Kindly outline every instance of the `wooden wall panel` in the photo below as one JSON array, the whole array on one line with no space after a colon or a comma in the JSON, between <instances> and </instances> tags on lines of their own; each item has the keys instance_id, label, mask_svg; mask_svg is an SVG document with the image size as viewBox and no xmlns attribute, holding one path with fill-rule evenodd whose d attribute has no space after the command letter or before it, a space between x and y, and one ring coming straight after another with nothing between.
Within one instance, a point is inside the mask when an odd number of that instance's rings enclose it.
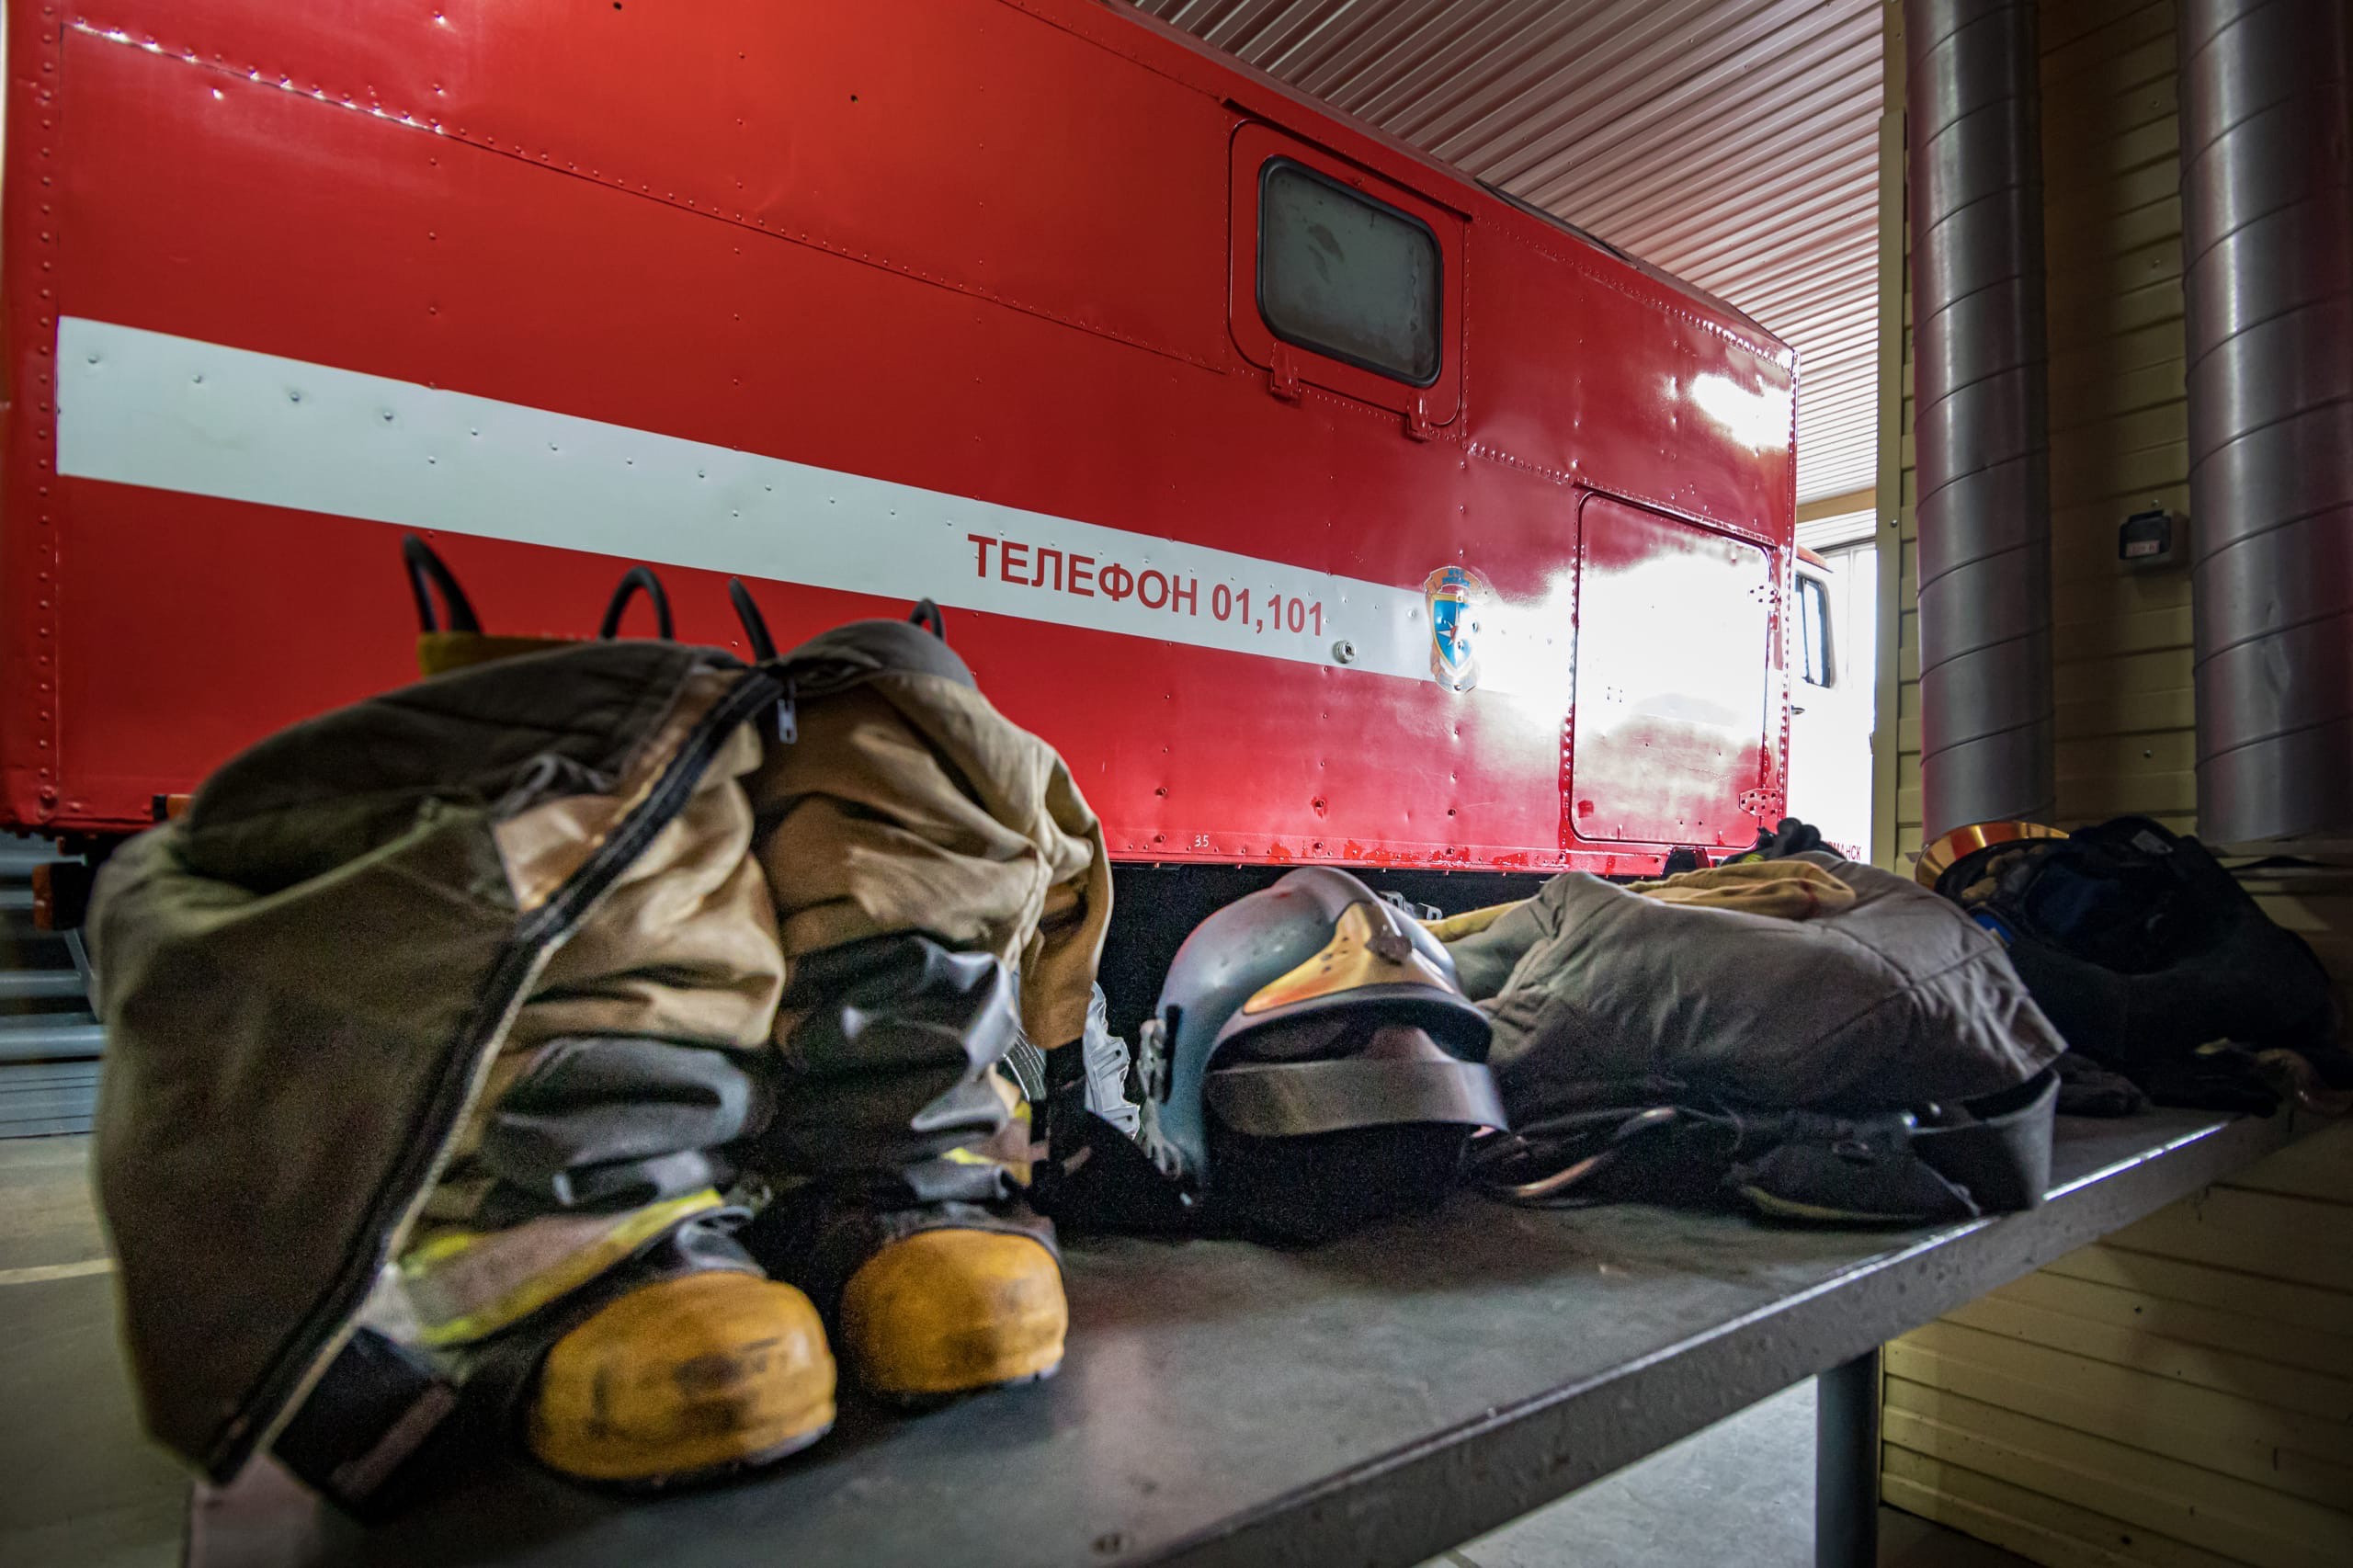
<instances>
[{"instance_id":1,"label":"wooden wall panel","mask_svg":"<svg viewBox=\"0 0 2353 1568\"><path fill-rule=\"evenodd\" d=\"M2213 1562L2297 1568L2353 1562L2353 1123L2320 1130L2255 1167L1978 1301L1890 1346L1885 1360L1883 1494L1888 1500L2044 1563L2163 1564Z\"/></svg>"},{"instance_id":2,"label":"wooden wall panel","mask_svg":"<svg viewBox=\"0 0 2353 1568\"><path fill-rule=\"evenodd\" d=\"M2044 0L2044 167L2049 285L2053 599L2060 826L2141 812L2185 832L2195 824L2188 570L2129 571L2117 557L2117 528L2130 513L2157 505L2186 515L2188 467L2173 0ZM1902 497L1895 520L1903 549L1883 584L1882 611L1896 665L1882 805L1893 821L1874 841L1883 865L1904 869L1920 844L1916 525L1908 265L1904 267L1900 335L1884 351L1901 357L1882 407L1894 426L1881 491ZM1901 139L1883 158L1882 179L1902 187ZM1901 83L1887 89L1891 113L1902 113Z\"/></svg>"},{"instance_id":3,"label":"wooden wall panel","mask_svg":"<svg viewBox=\"0 0 2353 1568\"><path fill-rule=\"evenodd\" d=\"M1885 1357L1883 1498L2053 1568L2238 1564L2291 1568L2353 1563L2353 1125L2338 1125L1893 1344ZM2197 825L2189 585L2186 568L2128 571L2116 556L2117 526L2151 505L2188 512L2175 0L2042 0L2044 157L2049 276L2053 606L2060 826L2137 811L2187 834ZM1883 551L1881 620L1894 673L1882 690L1880 863L1908 870L1921 835L1909 278L1890 278L1904 298L1883 311L1882 494L1900 496L1901 551ZM2353 1019L2353 867L2264 866L2242 878L2276 921L2304 937L2336 979L2340 1016ZM1882 178L1901 187L1901 134L1883 139ZM1901 200L1882 244L1902 253ZM1900 115L1904 84L1891 80L1886 101Z\"/></svg>"}]
</instances>

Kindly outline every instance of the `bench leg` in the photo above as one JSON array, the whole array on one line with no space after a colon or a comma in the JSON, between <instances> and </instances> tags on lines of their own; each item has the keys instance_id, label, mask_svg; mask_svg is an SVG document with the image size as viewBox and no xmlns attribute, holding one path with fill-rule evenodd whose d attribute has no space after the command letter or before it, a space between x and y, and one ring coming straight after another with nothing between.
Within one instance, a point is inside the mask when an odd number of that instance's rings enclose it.
<instances>
[{"instance_id":1,"label":"bench leg","mask_svg":"<svg viewBox=\"0 0 2353 1568\"><path fill-rule=\"evenodd\" d=\"M1815 1568L1875 1568L1877 1561L1880 1449L1880 1352L1876 1349L1818 1376L1815 1508Z\"/></svg>"}]
</instances>

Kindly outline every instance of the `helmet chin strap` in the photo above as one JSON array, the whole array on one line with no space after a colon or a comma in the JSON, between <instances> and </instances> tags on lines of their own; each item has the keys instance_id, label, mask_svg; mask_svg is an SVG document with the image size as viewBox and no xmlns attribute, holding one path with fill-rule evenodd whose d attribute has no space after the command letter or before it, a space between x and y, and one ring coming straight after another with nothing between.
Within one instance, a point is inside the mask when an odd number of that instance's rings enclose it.
<instances>
[{"instance_id":1,"label":"helmet chin strap","mask_svg":"<svg viewBox=\"0 0 2353 1568\"><path fill-rule=\"evenodd\" d=\"M1385 1024L1375 1028L1369 1040L1355 1054L1360 1059L1388 1061L1451 1061L1457 1058L1444 1050L1424 1028L1404 1025Z\"/></svg>"}]
</instances>

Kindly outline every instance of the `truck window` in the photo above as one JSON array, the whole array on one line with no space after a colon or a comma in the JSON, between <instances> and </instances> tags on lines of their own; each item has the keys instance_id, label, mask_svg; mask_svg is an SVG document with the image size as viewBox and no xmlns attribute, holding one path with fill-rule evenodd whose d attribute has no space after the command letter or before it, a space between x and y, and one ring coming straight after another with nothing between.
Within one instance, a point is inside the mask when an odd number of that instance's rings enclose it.
<instances>
[{"instance_id":1,"label":"truck window","mask_svg":"<svg viewBox=\"0 0 2353 1568\"><path fill-rule=\"evenodd\" d=\"M1260 312L1276 337L1413 386L1428 386L1440 369L1440 255L1438 238L1423 222L1289 159L1275 158L1265 164L1261 177L1256 293Z\"/></svg>"},{"instance_id":2,"label":"truck window","mask_svg":"<svg viewBox=\"0 0 2353 1568\"><path fill-rule=\"evenodd\" d=\"M1834 671L1826 585L1822 578L1802 574L1797 577L1802 679L1807 684L1826 688L1833 683Z\"/></svg>"}]
</instances>

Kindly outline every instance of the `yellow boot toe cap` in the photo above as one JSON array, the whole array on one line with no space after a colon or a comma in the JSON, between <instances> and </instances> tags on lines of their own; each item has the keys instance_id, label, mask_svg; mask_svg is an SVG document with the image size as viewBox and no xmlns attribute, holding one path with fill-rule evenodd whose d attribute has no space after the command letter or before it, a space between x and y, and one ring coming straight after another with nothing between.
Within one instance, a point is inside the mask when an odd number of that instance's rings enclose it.
<instances>
[{"instance_id":1,"label":"yellow boot toe cap","mask_svg":"<svg viewBox=\"0 0 2353 1568\"><path fill-rule=\"evenodd\" d=\"M833 1424L835 1370L818 1313L807 1297L792 1287L745 1273L712 1271L650 1283L622 1295L562 1337L545 1358L529 1417L529 1445L537 1459L558 1471L588 1481L651 1485L757 1465L795 1451L820 1437Z\"/></svg>"},{"instance_id":2,"label":"yellow boot toe cap","mask_svg":"<svg viewBox=\"0 0 2353 1568\"><path fill-rule=\"evenodd\" d=\"M844 1354L868 1391L887 1398L927 1400L1039 1378L1053 1371L1063 1358L1068 1314L1059 1267L1044 1244L1024 1236L974 1230L940 1229L922 1232L885 1246L858 1268L845 1288L839 1314Z\"/></svg>"}]
</instances>

